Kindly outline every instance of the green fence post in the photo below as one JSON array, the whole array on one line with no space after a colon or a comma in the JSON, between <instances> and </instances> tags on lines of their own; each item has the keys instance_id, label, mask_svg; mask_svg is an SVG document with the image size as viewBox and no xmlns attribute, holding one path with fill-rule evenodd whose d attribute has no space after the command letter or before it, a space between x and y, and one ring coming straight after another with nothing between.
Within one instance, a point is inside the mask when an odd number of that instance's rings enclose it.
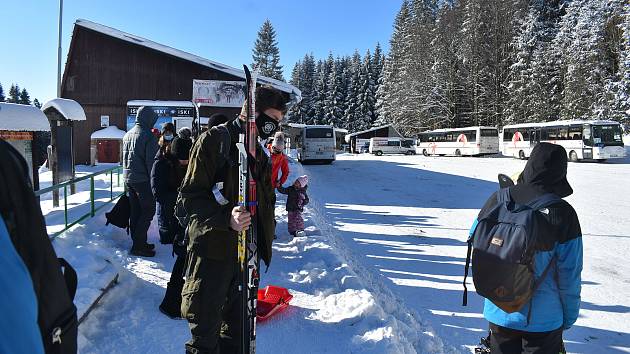
<instances>
[{"instance_id":1,"label":"green fence post","mask_svg":"<svg viewBox=\"0 0 630 354\"><path fill-rule=\"evenodd\" d=\"M95 214L95 203L94 180L94 176L91 176L90 179L90 192L91 212L91 216L93 217Z\"/></svg>"},{"instance_id":2,"label":"green fence post","mask_svg":"<svg viewBox=\"0 0 630 354\"><path fill-rule=\"evenodd\" d=\"M69 227L68 226L68 219L67 200L67 185L64 185L64 214L65 228Z\"/></svg>"}]
</instances>

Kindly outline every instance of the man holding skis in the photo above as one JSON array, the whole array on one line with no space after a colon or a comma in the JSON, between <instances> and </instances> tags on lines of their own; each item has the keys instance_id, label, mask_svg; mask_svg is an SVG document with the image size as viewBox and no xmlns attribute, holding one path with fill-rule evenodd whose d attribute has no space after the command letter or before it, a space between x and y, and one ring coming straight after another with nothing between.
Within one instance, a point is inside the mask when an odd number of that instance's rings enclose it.
<instances>
[{"instance_id":1,"label":"man holding skis","mask_svg":"<svg viewBox=\"0 0 630 354\"><path fill-rule=\"evenodd\" d=\"M182 293L182 316L188 320L192 337L186 344L186 353L230 353L238 351L241 341L241 304L238 300L240 267L237 261L237 233L250 227L252 222L250 213L238 205L239 152L237 146L239 135L245 132L245 105L239 118L208 130L199 136L192 149L189 166L181 188L183 202L190 219L188 226L189 241L185 275L186 280ZM274 234L274 215L273 200L274 192L271 181L271 163L267 152L258 143L256 157L250 156L249 168L257 184L257 204L256 227L258 242L258 254L268 267L271 257L271 246ZM272 87L263 86L257 88L255 113L259 136L264 140L273 135L286 112L287 101L283 93ZM271 132L269 126L276 126Z\"/></svg>"}]
</instances>

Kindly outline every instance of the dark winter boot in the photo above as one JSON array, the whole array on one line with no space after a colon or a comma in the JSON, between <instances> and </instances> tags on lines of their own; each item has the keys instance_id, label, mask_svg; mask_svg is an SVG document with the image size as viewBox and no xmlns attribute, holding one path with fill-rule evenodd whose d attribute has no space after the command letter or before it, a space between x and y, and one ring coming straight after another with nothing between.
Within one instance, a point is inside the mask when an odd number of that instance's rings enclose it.
<instances>
[{"instance_id":1,"label":"dark winter boot","mask_svg":"<svg viewBox=\"0 0 630 354\"><path fill-rule=\"evenodd\" d=\"M163 300L159 307L160 312L172 319L181 319L181 294L182 286L177 286L179 285L172 282L168 282L166 292Z\"/></svg>"},{"instance_id":2,"label":"dark winter boot","mask_svg":"<svg viewBox=\"0 0 630 354\"><path fill-rule=\"evenodd\" d=\"M133 248L133 246L129 253L131 255L142 257L154 257L155 255L155 251L148 248L143 247L141 248Z\"/></svg>"}]
</instances>

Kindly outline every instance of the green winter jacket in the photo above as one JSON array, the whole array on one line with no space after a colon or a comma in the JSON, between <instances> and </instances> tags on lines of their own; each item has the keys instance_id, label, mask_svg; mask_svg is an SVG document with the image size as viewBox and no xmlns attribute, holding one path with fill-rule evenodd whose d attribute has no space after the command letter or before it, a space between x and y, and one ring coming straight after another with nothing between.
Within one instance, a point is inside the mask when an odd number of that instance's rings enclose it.
<instances>
[{"instance_id":1,"label":"green winter jacket","mask_svg":"<svg viewBox=\"0 0 630 354\"><path fill-rule=\"evenodd\" d=\"M193 249L199 254L215 260L237 259L237 232L230 228L229 223L231 212L238 200L238 181L239 171L237 142L239 134L242 130L239 120L224 123L230 134L229 160L223 156L221 133L215 128L202 133L193 145L186 175L181 186L181 193L184 206L190 218L188 227L189 249ZM271 258L271 246L275 230L273 197L275 196L271 183L271 161L266 152L258 145L256 166L254 176L257 182L257 197L258 249L259 257L269 266ZM227 203L223 205L212 190L216 185Z\"/></svg>"}]
</instances>

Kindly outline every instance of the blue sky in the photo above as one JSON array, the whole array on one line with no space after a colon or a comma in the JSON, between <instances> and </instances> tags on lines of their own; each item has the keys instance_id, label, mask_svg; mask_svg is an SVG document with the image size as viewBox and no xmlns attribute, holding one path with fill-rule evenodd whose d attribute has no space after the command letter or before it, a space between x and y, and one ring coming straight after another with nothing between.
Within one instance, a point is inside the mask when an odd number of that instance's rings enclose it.
<instances>
[{"instance_id":1,"label":"blue sky","mask_svg":"<svg viewBox=\"0 0 630 354\"><path fill-rule=\"evenodd\" d=\"M62 66L65 62L74 22L78 18L90 20L235 67L251 63L251 51L258 30L266 18L270 19L277 33L282 63L287 81L294 64L308 52L312 52L316 58L325 58L330 50L336 55L351 55L356 48L363 55L367 49L373 49L378 41L387 50L394 18L402 0L314 0L310 1L288 0L249 1L233 0L176 0L170 1L124 0L64 0L62 47ZM2 1L0 16L3 32L0 54L0 80L6 95L12 82L28 89L32 99L37 98L43 102L56 96L58 0Z\"/></svg>"}]
</instances>

